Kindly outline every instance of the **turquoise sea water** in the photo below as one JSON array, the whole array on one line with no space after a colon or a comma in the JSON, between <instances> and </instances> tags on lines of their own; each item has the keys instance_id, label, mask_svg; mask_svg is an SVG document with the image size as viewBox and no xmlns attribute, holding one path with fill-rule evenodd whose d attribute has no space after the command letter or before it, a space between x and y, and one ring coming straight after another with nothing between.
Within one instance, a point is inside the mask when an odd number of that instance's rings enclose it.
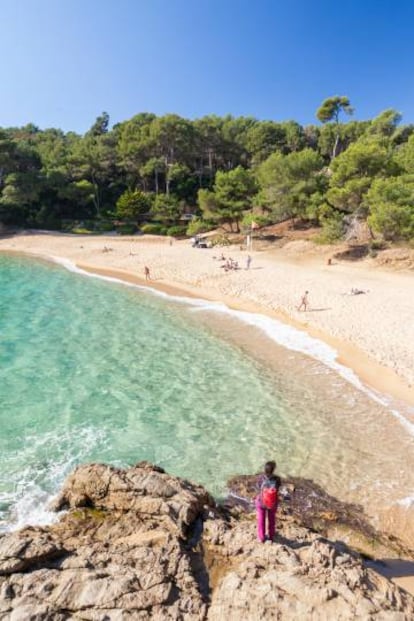
<instances>
[{"instance_id":1,"label":"turquoise sea water","mask_svg":"<svg viewBox=\"0 0 414 621\"><path fill-rule=\"evenodd\" d=\"M257 471L265 458L276 455L285 472L314 476L326 484L341 478L340 487L364 489L367 473L360 460L369 457L375 481L387 463L387 452L393 451L392 440L378 431L378 447L362 442L362 430L385 413L332 372L313 362L293 359L291 353L281 347L272 370L220 334L208 311L200 313L189 304L173 302L142 290L72 273L55 264L0 255L0 529L28 521L42 521L50 497L77 463L100 460L124 466L145 459L158 463L173 473L206 484L212 492L220 495L230 474Z\"/></svg>"}]
</instances>

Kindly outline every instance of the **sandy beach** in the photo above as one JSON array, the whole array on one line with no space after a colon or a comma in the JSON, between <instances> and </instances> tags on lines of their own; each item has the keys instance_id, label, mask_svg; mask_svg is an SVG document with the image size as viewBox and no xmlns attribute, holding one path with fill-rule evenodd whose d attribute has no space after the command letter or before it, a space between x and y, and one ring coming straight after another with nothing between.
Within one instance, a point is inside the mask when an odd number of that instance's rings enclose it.
<instances>
[{"instance_id":1,"label":"sandy beach","mask_svg":"<svg viewBox=\"0 0 414 621\"><path fill-rule=\"evenodd\" d=\"M324 254L309 253L304 242L292 242L283 248L253 252L250 269L246 269L247 252L232 248L194 249L188 240L171 242L166 238L152 237L77 236L47 233L24 233L0 239L0 251L27 253L42 257L56 257L68 259L83 269L113 275L123 279L158 288L168 292L222 302L235 309L264 314L288 323L329 344L338 352L338 361L352 369L365 384L410 404L414 404L414 275L407 271L387 271L365 262L354 264L336 261L328 266ZM223 254L238 262L241 269L225 271L219 257ZM304 291L309 291L309 309L301 312L297 309ZM145 282L144 266L150 267L151 280ZM352 288L367 292L359 295L349 295Z\"/></svg>"}]
</instances>

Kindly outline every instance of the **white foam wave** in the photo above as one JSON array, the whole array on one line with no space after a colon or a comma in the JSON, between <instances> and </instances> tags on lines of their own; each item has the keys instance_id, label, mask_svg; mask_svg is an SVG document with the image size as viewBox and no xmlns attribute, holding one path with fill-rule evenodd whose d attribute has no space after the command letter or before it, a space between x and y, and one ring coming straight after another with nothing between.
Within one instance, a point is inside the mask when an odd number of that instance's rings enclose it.
<instances>
[{"instance_id":1,"label":"white foam wave","mask_svg":"<svg viewBox=\"0 0 414 621\"><path fill-rule=\"evenodd\" d=\"M25 492L15 503L13 507L13 514L14 518L12 522L7 526L5 530L14 531L28 525L32 526L37 525L41 526L53 523L57 520L57 514L47 510L55 496L42 489L40 485L31 484L26 487Z\"/></svg>"},{"instance_id":2,"label":"white foam wave","mask_svg":"<svg viewBox=\"0 0 414 621\"><path fill-rule=\"evenodd\" d=\"M27 438L25 447L18 456L10 457L3 465L3 476L7 476L8 485L4 491L0 492L0 506L8 508L0 513L0 532L14 531L26 525L43 525L53 523L57 518L56 514L50 511L49 507L64 479L74 468L77 464L82 463L87 459L95 447L105 444L105 435L103 431L90 427L77 427L67 431L58 430L39 436L34 435Z\"/></svg>"},{"instance_id":3,"label":"white foam wave","mask_svg":"<svg viewBox=\"0 0 414 621\"><path fill-rule=\"evenodd\" d=\"M108 281L143 290L159 297L192 306L194 310L219 312L227 314L240 320L247 324L258 328L276 343L290 350L305 354L317 360L336 372L344 379L377 403L388 408L390 412L404 427L414 438L414 423L405 418L402 413L391 407L392 401L390 397L364 385L353 370L337 362L338 352L331 346L290 325L285 324L278 320L264 315L231 309L223 303L188 297L172 295L147 286L127 282L115 277L88 272L78 267L70 260L55 256L51 259L69 270L83 275Z\"/></svg>"}]
</instances>

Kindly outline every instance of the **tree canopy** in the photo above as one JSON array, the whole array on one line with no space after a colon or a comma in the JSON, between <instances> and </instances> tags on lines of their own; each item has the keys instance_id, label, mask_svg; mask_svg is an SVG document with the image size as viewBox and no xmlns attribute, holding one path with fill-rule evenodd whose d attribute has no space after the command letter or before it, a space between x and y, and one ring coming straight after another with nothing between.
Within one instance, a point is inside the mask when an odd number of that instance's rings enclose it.
<instances>
[{"instance_id":1,"label":"tree canopy","mask_svg":"<svg viewBox=\"0 0 414 621\"><path fill-rule=\"evenodd\" d=\"M401 114L389 108L371 120L343 122L343 118L352 114L353 110L348 96L334 96L325 100L315 113L320 124L303 126L295 121L258 120L254 118L210 115L191 121L175 114L160 116L150 113L140 113L111 127L109 115L105 112L99 115L84 136L56 128L42 129L33 124L0 129L0 222L11 225L72 230L75 222L88 222L90 227L103 231L121 219L136 228L151 222L162 230L173 227L183 230L190 217L197 216L197 226L204 229L214 225L224 225L237 230L241 221L254 217L275 223L287 218L298 218L342 230L347 218L351 216L367 220L374 232L389 239L413 239L412 181L414 174L414 126L402 124Z\"/></svg>"},{"instance_id":2,"label":"tree canopy","mask_svg":"<svg viewBox=\"0 0 414 621\"><path fill-rule=\"evenodd\" d=\"M326 123L332 121L334 122L335 139L332 150L332 160L336 157L338 147L340 139L339 120L340 113L342 112L348 115L352 115L354 111L347 96L334 96L324 100L322 104L317 111L316 115L319 121Z\"/></svg>"}]
</instances>

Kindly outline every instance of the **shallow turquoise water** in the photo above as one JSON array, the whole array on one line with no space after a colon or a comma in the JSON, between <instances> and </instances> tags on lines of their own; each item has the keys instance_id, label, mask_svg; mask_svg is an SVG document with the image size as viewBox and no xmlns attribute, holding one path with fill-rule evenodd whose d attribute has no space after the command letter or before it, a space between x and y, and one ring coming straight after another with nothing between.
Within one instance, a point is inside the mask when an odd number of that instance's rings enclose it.
<instances>
[{"instance_id":1,"label":"shallow turquoise water","mask_svg":"<svg viewBox=\"0 0 414 621\"><path fill-rule=\"evenodd\" d=\"M127 464L146 459L159 463L174 473L194 478L209 485L216 491L222 490L228 474L257 468L266 452L274 449L274 436L286 413L282 400L275 395L270 380L263 377L258 367L234 348L213 336L183 304L171 304L145 293L71 273L55 265L2 256L0 260L1 289L0 312L0 417L1 431L0 518L10 519L10 511L28 513L52 491L75 463L93 460ZM285 429L279 440L280 445L289 441L289 431Z\"/></svg>"},{"instance_id":2,"label":"shallow turquoise water","mask_svg":"<svg viewBox=\"0 0 414 621\"><path fill-rule=\"evenodd\" d=\"M276 455L285 472L307 475L342 489L363 488L368 474L361 461L370 459L370 479L377 480L394 449L388 438L370 436L367 444L362 442L363 430L373 421L378 421L379 412L357 391L351 394L345 382L332 373L325 379L326 368L294 359L286 349L280 351L280 371L270 371L233 344L224 340L190 305L168 301L141 290L72 273L57 265L0 255L0 529L15 523L41 520L49 499L75 464L88 461L103 461L125 466L144 459L156 462L173 473L206 484L212 492L220 495L230 474L256 471L265 458ZM398 468L394 454L390 461Z\"/></svg>"}]
</instances>

